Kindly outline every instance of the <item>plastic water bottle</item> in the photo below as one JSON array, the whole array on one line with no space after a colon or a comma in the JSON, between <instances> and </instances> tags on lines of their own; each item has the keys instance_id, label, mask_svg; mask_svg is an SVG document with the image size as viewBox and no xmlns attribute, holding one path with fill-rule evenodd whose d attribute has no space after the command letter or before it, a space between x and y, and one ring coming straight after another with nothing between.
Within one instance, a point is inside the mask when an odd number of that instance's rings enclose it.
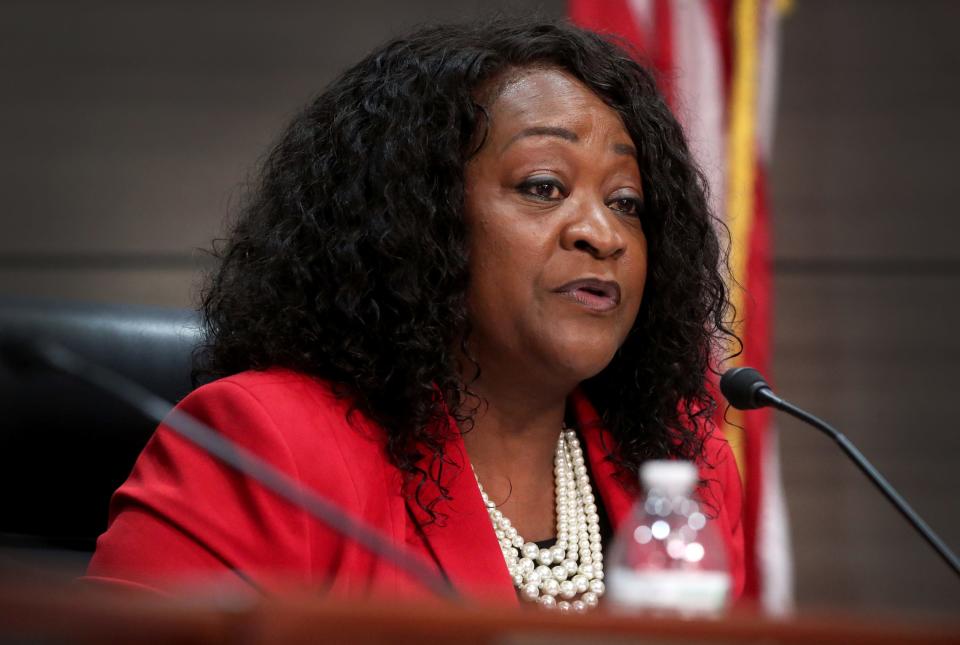
<instances>
[{"instance_id":1,"label":"plastic water bottle","mask_svg":"<svg viewBox=\"0 0 960 645\"><path fill-rule=\"evenodd\" d=\"M724 542L717 527L707 516L709 509L702 508L692 496L698 482L698 471L692 463L683 461L649 461L641 469L641 480L646 494L635 506L630 517L618 530L608 564L608 598L613 606L619 609L641 610L659 614L714 615L721 613L729 603L731 583Z\"/></svg>"}]
</instances>

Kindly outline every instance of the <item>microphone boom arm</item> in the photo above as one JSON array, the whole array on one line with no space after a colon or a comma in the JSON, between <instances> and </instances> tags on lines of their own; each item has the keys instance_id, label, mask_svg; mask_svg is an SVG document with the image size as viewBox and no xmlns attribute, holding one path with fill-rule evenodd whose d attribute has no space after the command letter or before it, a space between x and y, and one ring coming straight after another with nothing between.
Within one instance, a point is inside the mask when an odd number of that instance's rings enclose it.
<instances>
[{"instance_id":1,"label":"microphone boom arm","mask_svg":"<svg viewBox=\"0 0 960 645\"><path fill-rule=\"evenodd\" d=\"M769 387L761 387L755 392L754 397L768 405L784 412L814 427L833 439L867 477L910 523L937 553L953 570L956 574L960 575L960 560L882 475L866 458L846 436L821 419L775 395Z\"/></svg>"}]
</instances>

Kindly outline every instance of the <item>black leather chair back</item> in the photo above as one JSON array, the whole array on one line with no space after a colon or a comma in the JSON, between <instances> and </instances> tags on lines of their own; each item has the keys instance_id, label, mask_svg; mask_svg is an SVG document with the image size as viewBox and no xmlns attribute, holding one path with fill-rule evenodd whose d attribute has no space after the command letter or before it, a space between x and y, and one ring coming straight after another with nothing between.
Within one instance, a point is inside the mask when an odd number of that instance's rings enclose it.
<instances>
[{"instance_id":1,"label":"black leather chair back","mask_svg":"<svg viewBox=\"0 0 960 645\"><path fill-rule=\"evenodd\" d=\"M105 529L110 495L127 478L135 459L156 427L155 423L104 393L69 376L42 370L18 370L0 360L0 511L0 543L9 546L54 547L92 551L96 537ZM121 373L175 404L191 390L191 353L200 340L197 315L193 311L152 307L0 297L0 338L43 338L57 341L91 361Z\"/></svg>"}]
</instances>

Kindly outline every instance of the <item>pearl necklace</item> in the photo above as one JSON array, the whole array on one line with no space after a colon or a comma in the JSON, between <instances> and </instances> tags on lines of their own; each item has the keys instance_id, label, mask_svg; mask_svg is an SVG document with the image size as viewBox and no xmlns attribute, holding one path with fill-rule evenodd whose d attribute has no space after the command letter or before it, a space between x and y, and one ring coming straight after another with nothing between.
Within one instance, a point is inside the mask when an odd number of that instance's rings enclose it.
<instances>
[{"instance_id":1,"label":"pearl necklace","mask_svg":"<svg viewBox=\"0 0 960 645\"><path fill-rule=\"evenodd\" d=\"M598 514L581 447L575 431L564 428L559 437L554 463L557 542L552 548L542 549L532 542L526 542L488 496L477 478L478 487L490 517L510 574L523 599L563 612L583 612L596 606L605 591L602 548Z\"/></svg>"}]
</instances>

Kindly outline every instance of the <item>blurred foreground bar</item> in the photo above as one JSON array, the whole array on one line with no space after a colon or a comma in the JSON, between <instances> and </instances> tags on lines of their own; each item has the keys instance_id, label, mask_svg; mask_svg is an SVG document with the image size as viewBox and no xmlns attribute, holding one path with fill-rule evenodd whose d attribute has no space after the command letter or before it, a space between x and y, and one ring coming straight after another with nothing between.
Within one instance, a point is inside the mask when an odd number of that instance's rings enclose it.
<instances>
[{"instance_id":1,"label":"blurred foreground bar","mask_svg":"<svg viewBox=\"0 0 960 645\"><path fill-rule=\"evenodd\" d=\"M457 606L442 603L413 605L398 601L336 601L314 597L203 599L162 599L131 592L103 591L73 584L21 586L8 579L0 588L0 642L59 643L234 643L279 645L316 642L413 644L455 641L459 645L498 643L670 643L857 644L923 644L960 643L960 624L903 623L887 618L877 620L848 616L811 616L776 620L739 612L721 620L677 620L596 612L583 616L562 616L537 610L511 611L501 607Z\"/></svg>"}]
</instances>

